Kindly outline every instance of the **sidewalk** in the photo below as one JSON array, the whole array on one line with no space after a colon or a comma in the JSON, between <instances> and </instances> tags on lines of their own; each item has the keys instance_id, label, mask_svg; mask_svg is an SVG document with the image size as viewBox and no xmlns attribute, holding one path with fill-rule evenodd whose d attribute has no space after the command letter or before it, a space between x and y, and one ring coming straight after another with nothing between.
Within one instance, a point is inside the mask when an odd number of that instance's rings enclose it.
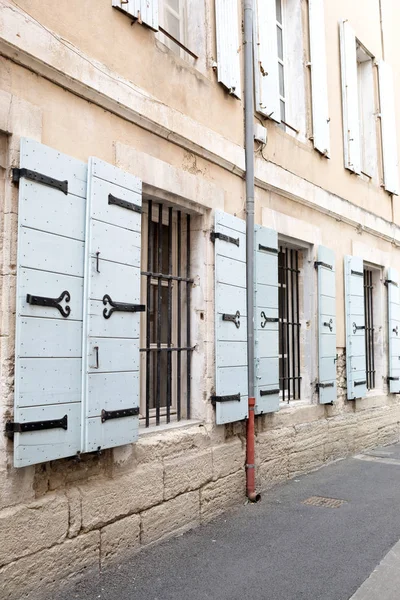
<instances>
[{"instance_id":1,"label":"sidewalk","mask_svg":"<svg viewBox=\"0 0 400 600\"><path fill-rule=\"evenodd\" d=\"M398 600L400 596L400 547L392 549L400 538L400 444L364 453L333 464L284 484L265 494L260 503L241 507L198 529L144 551L124 563L103 571L100 581L88 579L61 596L59 600L201 600L237 600L250 597L260 600L349 600L355 593L354 600ZM345 501L337 504L331 500L309 500L309 505L303 502L314 497Z\"/></svg>"}]
</instances>

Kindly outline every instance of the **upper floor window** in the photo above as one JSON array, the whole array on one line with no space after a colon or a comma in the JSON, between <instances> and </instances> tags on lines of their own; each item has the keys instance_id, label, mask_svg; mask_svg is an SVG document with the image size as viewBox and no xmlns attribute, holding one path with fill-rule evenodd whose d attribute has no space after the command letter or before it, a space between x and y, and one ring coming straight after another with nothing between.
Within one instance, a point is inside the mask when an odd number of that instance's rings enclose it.
<instances>
[{"instance_id":1,"label":"upper floor window","mask_svg":"<svg viewBox=\"0 0 400 600\"><path fill-rule=\"evenodd\" d=\"M179 53L181 49L180 44L186 46L186 4L185 0L160 0L159 9L160 30L163 32L163 42L173 50ZM179 45L175 43L179 41Z\"/></svg>"}]
</instances>

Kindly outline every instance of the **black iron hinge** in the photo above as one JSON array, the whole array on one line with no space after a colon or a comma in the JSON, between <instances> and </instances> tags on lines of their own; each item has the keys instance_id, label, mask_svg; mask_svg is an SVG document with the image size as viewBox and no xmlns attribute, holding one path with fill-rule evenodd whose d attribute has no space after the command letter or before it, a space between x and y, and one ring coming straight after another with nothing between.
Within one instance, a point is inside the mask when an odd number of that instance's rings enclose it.
<instances>
[{"instance_id":1,"label":"black iron hinge","mask_svg":"<svg viewBox=\"0 0 400 600\"><path fill-rule=\"evenodd\" d=\"M236 401L240 402L241 398L241 394L239 392L238 394L222 396L211 396L211 401L214 407L217 403L222 403L227 402Z\"/></svg>"},{"instance_id":2,"label":"black iron hinge","mask_svg":"<svg viewBox=\"0 0 400 600\"><path fill-rule=\"evenodd\" d=\"M260 396L267 396L272 395L279 394L280 390L278 387L277 389L267 390L260 390Z\"/></svg>"},{"instance_id":3,"label":"black iron hinge","mask_svg":"<svg viewBox=\"0 0 400 600\"><path fill-rule=\"evenodd\" d=\"M134 408L123 409L111 411L107 411L103 409L101 413L101 422L103 423L109 420L119 418L124 418L139 415L139 407L132 407Z\"/></svg>"},{"instance_id":4,"label":"black iron hinge","mask_svg":"<svg viewBox=\"0 0 400 600\"><path fill-rule=\"evenodd\" d=\"M126 303L117 302L113 301L109 295L105 294L102 301L106 308L104 308L103 313L104 319L109 319L114 312L129 312L133 313L138 312L145 312L146 308L145 305L141 305Z\"/></svg>"},{"instance_id":5,"label":"black iron hinge","mask_svg":"<svg viewBox=\"0 0 400 600\"><path fill-rule=\"evenodd\" d=\"M398 283L392 280L388 279L387 280L386 279L384 283L387 287L388 284L391 284L397 287L398 287Z\"/></svg>"},{"instance_id":6,"label":"black iron hinge","mask_svg":"<svg viewBox=\"0 0 400 600\"><path fill-rule=\"evenodd\" d=\"M334 382L329 382L331 383L317 383L316 386L316 390L318 393L319 389L322 389L334 387Z\"/></svg>"},{"instance_id":7,"label":"black iron hinge","mask_svg":"<svg viewBox=\"0 0 400 600\"><path fill-rule=\"evenodd\" d=\"M216 232L212 231L210 235L211 242L215 242L216 238L226 242L231 243L239 247L240 243L240 239L238 238L234 238L218 232Z\"/></svg>"},{"instance_id":8,"label":"black iron hinge","mask_svg":"<svg viewBox=\"0 0 400 600\"><path fill-rule=\"evenodd\" d=\"M365 380L361 380L363 381L355 381L354 384L355 388L357 386L366 385L367 381Z\"/></svg>"},{"instance_id":9,"label":"black iron hinge","mask_svg":"<svg viewBox=\"0 0 400 600\"><path fill-rule=\"evenodd\" d=\"M135 204L119 198L114 196L110 193L108 196L108 204L111 205L115 205L135 212L142 213L142 207Z\"/></svg>"},{"instance_id":10,"label":"black iron hinge","mask_svg":"<svg viewBox=\"0 0 400 600\"><path fill-rule=\"evenodd\" d=\"M314 267L317 268L320 266L322 266L331 270L333 270L333 266L327 263L321 261L317 261L315 262L314 263Z\"/></svg>"},{"instance_id":11,"label":"black iron hinge","mask_svg":"<svg viewBox=\"0 0 400 600\"><path fill-rule=\"evenodd\" d=\"M66 414L63 418L59 419L30 422L18 423L10 421L6 423L5 433L8 437L12 438L15 433L25 433L34 431L38 431L52 429L61 429L68 430L68 418Z\"/></svg>"},{"instance_id":12,"label":"black iron hinge","mask_svg":"<svg viewBox=\"0 0 400 600\"><path fill-rule=\"evenodd\" d=\"M364 273L359 271L351 270L351 275L354 275L364 277Z\"/></svg>"},{"instance_id":13,"label":"black iron hinge","mask_svg":"<svg viewBox=\"0 0 400 600\"><path fill-rule=\"evenodd\" d=\"M24 168L13 168L12 173L12 180L15 184L19 183L20 178L24 178L59 190L63 192L66 196L68 193L68 181L66 180L62 181L34 171Z\"/></svg>"},{"instance_id":14,"label":"black iron hinge","mask_svg":"<svg viewBox=\"0 0 400 600\"><path fill-rule=\"evenodd\" d=\"M399 381L400 379L399 377L388 377L387 380L390 381Z\"/></svg>"},{"instance_id":15,"label":"black iron hinge","mask_svg":"<svg viewBox=\"0 0 400 600\"><path fill-rule=\"evenodd\" d=\"M268 247L261 244L259 244L258 249L261 251L263 251L271 253L278 254L278 252L279 252L277 248Z\"/></svg>"}]
</instances>

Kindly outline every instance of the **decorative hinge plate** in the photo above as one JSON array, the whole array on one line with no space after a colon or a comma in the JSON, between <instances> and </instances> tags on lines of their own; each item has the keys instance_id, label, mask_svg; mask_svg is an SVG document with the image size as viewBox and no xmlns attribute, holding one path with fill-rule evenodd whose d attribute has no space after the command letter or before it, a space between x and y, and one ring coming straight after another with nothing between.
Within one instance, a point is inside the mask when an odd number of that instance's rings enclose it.
<instances>
[{"instance_id":1,"label":"decorative hinge plate","mask_svg":"<svg viewBox=\"0 0 400 600\"><path fill-rule=\"evenodd\" d=\"M103 409L101 413L101 422L103 423L109 420L119 418L124 418L139 415L139 407L132 407L134 408L123 409L111 411L107 411Z\"/></svg>"},{"instance_id":2,"label":"decorative hinge plate","mask_svg":"<svg viewBox=\"0 0 400 600\"><path fill-rule=\"evenodd\" d=\"M17 168L13 168L12 173L12 180L15 184L19 183L20 178L23 178L52 187L61 191L66 195L68 194L68 180L61 181L40 173L24 168L19 169Z\"/></svg>"},{"instance_id":3,"label":"decorative hinge plate","mask_svg":"<svg viewBox=\"0 0 400 600\"><path fill-rule=\"evenodd\" d=\"M363 381L355 381L354 384L355 388L357 386L366 385L367 381L365 380L361 380Z\"/></svg>"},{"instance_id":4,"label":"decorative hinge plate","mask_svg":"<svg viewBox=\"0 0 400 600\"><path fill-rule=\"evenodd\" d=\"M114 312L144 312L146 308L145 305L140 305L125 303L116 302L112 300L110 296L107 294L104 296L102 301L106 308L105 307L103 311L103 315L105 319L109 319Z\"/></svg>"},{"instance_id":5,"label":"decorative hinge plate","mask_svg":"<svg viewBox=\"0 0 400 600\"><path fill-rule=\"evenodd\" d=\"M115 205L135 212L142 213L142 207L135 204L122 199L116 197L111 194L109 194L108 199L108 204L111 205Z\"/></svg>"},{"instance_id":6,"label":"decorative hinge plate","mask_svg":"<svg viewBox=\"0 0 400 600\"><path fill-rule=\"evenodd\" d=\"M66 318L70 315L71 309L67 303L64 308L61 303L64 299L68 304L71 299L70 293L65 289L58 298L51 298L38 296L27 294L26 299L27 303L31 305L55 308L59 311L64 318Z\"/></svg>"},{"instance_id":7,"label":"decorative hinge plate","mask_svg":"<svg viewBox=\"0 0 400 600\"><path fill-rule=\"evenodd\" d=\"M211 242L215 242L216 238L226 242L231 243L239 247L240 243L240 239L238 238L234 238L218 232L211 232L210 236Z\"/></svg>"},{"instance_id":8,"label":"decorative hinge plate","mask_svg":"<svg viewBox=\"0 0 400 600\"><path fill-rule=\"evenodd\" d=\"M240 328L240 316L241 316L239 311L235 311L237 312L234 314L222 314L222 319L223 321L232 322L235 324L236 328Z\"/></svg>"},{"instance_id":9,"label":"decorative hinge plate","mask_svg":"<svg viewBox=\"0 0 400 600\"><path fill-rule=\"evenodd\" d=\"M235 401L236 401L240 402L241 398L241 394L239 392L238 394L222 396L211 396L211 401L214 406L217 402L220 403Z\"/></svg>"},{"instance_id":10,"label":"decorative hinge plate","mask_svg":"<svg viewBox=\"0 0 400 600\"><path fill-rule=\"evenodd\" d=\"M58 428L66 430L68 429L68 418L66 414L63 418L59 419L30 422L18 423L10 421L6 423L6 427L5 432L8 437L13 437L14 433L25 433L34 431L38 431L52 429L58 429Z\"/></svg>"},{"instance_id":11,"label":"decorative hinge plate","mask_svg":"<svg viewBox=\"0 0 400 600\"><path fill-rule=\"evenodd\" d=\"M399 381L400 379L400 377L388 377L387 380L390 381Z\"/></svg>"},{"instance_id":12,"label":"decorative hinge plate","mask_svg":"<svg viewBox=\"0 0 400 600\"><path fill-rule=\"evenodd\" d=\"M364 277L364 273L359 271L351 270L351 275L359 276Z\"/></svg>"},{"instance_id":13,"label":"decorative hinge plate","mask_svg":"<svg viewBox=\"0 0 400 600\"><path fill-rule=\"evenodd\" d=\"M387 287L388 284L391 284L397 287L398 287L398 283L392 280L388 279L387 280L386 279L384 283Z\"/></svg>"}]
</instances>

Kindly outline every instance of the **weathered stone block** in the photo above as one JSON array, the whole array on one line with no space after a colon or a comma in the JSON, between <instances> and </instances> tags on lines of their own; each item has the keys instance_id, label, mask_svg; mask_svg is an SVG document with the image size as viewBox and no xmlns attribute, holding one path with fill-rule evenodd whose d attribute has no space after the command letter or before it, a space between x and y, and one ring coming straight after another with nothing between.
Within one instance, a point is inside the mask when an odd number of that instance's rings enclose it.
<instances>
[{"instance_id":1,"label":"weathered stone block","mask_svg":"<svg viewBox=\"0 0 400 600\"><path fill-rule=\"evenodd\" d=\"M315 422L298 425L295 426L295 435L293 449L296 453L321 445L327 440L328 432L328 424L326 420L321 420Z\"/></svg>"},{"instance_id":2,"label":"weathered stone block","mask_svg":"<svg viewBox=\"0 0 400 600\"><path fill-rule=\"evenodd\" d=\"M309 472L317 468L323 464L324 460L324 445L304 449L300 451L294 452L289 455L288 464L289 477Z\"/></svg>"},{"instance_id":3,"label":"weathered stone block","mask_svg":"<svg viewBox=\"0 0 400 600\"><path fill-rule=\"evenodd\" d=\"M43 596L56 598L61 586L68 581L77 580L90 570L99 568L99 548L100 532L91 532L50 548L11 563L0 569L0 599L5 600L42 600Z\"/></svg>"},{"instance_id":4,"label":"weathered stone block","mask_svg":"<svg viewBox=\"0 0 400 600\"><path fill-rule=\"evenodd\" d=\"M207 431L205 427L197 424L174 429L167 431L162 431L142 436L134 447L134 452L137 462L141 464L152 462L166 458L173 458L179 453L184 453L201 450L210 446L210 439Z\"/></svg>"},{"instance_id":5,"label":"weathered stone block","mask_svg":"<svg viewBox=\"0 0 400 600\"><path fill-rule=\"evenodd\" d=\"M76 537L79 533L81 529L82 525L82 516L81 495L79 489L75 488L71 488L66 491L66 493L68 500L69 516L69 520L68 537L71 538Z\"/></svg>"},{"instance_id":6,"label":"weathered stone block","mask_svg":"<svg viewBox=\"0 0 400 600\"><path fill-rule=\"evenodd\" d=\"M212 461L212 454L211 450L206 450L208 451L185 454L175 459L169 460L164 462L164 499L169 499L183 493L197 489L212 479L213 472Z\"/></svg>"},{"instance_id":7,"label":"weathered stone block","mask_svg":"<svg viewBox=\"0 0 400 600\"><path fill-rule=\"evenodd\" d=\"M141 543L144 545L149 544L167 537L171 535L176 535L196 526L200 524L200 504L199 491L194 491L182 495L141 513L142 524Z\"/></svg>"},{"instance_id":8,"label":"weathered stone block","mask_svg":"<svg viewBox=\"0 0 400 600\"><path fill-rule=\"evenodd\" d=\"M293 426L320 420L325 418L325 410L323 405L309 405L299 406L294 403L293 404L281 409L279 412L268 415L266 415L265 424L268 429L287 427Z\"/></svg>"},{"instance_id":9,"label":"weathered stone block","mask_svg":"<svg viewBox=\"0 0 400 600\"><path fill-rule=\"evenodd\" d=\"M206 522L223 513L228 508L239 504L245 502L245 491L246 485L244 469L242 470L223 478L209 483L200 490L200 499L201 521Z\"/></svg>"},{"instance_id":10,"label":"weathered stone block","mask_svg":"<svg viewBox=\"0 0 400 600\"><path fill-rule=\"evenodd\" d=\"M16 559L49 547L61 542L66 536L68 531L68 504L66 496L56 496L44 497L38 501L28 504L5 509L0 512L0 567Z\"/></svg>"},{"instance_id":11,"label":"weathered stone block","mask_svg":"<svg viewBox=\"0 0 400 600\"><path fill-rule=\"evenodd\" d=\"M101 542L100 546L101 552L101 560L103 564L106 561L115 559L119 557L124 556L128 553L138 550L140 546L140 515L132 515L104 527L100 530L101 538Z\"/></svg>"},{"instance_id":12,"label":"weathered stone block","mask_svg":"<svg viewBox=\"0 0 400 600\"><path fill-rule=\"evenodd\" d=\"M213 479L215 480L233 473L243 468L245 463L245 450L240 439L235 440L219 445L213 448L212 452L213 472Z\"/></svg>"},{"instance_id":13,"label":"weathered stone block","mask_svg":"<svg viewBox=\"0 0 400 600\"><path fill-rule=\"evenodd\" d=\"M86 531L97 527L101 527L114 520L146 509L163 501L163 468L161 464L146 466L114 479L100 479L93 481L89 481L87 485L81 487L82 501L82 526Z\"/></svg>"},{"instance_id":14,"label":"weathered stone block","mask_svg":"<svg viewBox=\"0 0 400 600\"><path fill-rule=\"evenodd\" d=\"M282 455L282 456L260 464L257 470L257 485L260 485L261 490L265 490L282 481L286 480L289 476L289 460L288 455Z\"/></svg>"},{"instance_id":15,"label":"weathered stone block","mask_svg":"<svg viewBox=\"0 0 400 600\"><path fill-rule=\"evenodd\" d=\"M294 445L295 429L292 427L282 427L284 428L270 429L259 433L256 438L256 455L260 463L278 458L291 452Z\"/></svg>"}]
</instances>

